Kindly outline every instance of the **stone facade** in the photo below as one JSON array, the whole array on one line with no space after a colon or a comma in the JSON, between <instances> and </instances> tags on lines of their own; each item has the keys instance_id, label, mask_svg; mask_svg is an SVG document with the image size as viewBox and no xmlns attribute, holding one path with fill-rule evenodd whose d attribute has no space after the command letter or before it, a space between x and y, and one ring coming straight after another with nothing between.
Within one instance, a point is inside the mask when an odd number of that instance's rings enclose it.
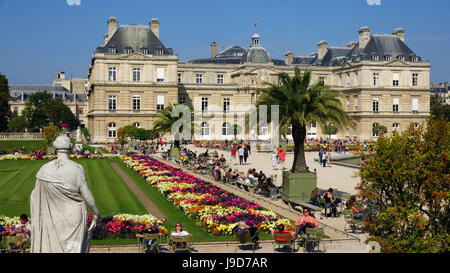
<instances>
[{"instance_id":1,"label":"stone facade","mask_svg":"<svg viewBox=\"0 0 450 273\"><path fill-rule=\"evenodd\" d=\"M248 49L235 45L217 53L217 43L211 42L211 57L184 62L179 61L170 48L166 48L159 39L159 21L153 18L148 26L130 25L117 26L117 19L112 17L108 21L109 26L104 45L98 47L92 58L89 74L88 99L88 127L94 142L114 142L118 128L132 124L150 130L156 117L158 109L179 102L193 106L203 116L199 119L200 139L220 140L233 138L232 124L245 125L239 117L251 110L258 98L258 92L266 81L277 84L279 72L284 72L293 75L295 66L302 70L311 69L313 81L323 81L328 86L341 92L343 106L355 124L355 128L350 128L339 133L333 138L367 140L377 138L372 133L372 127L377 124L386 126L389 134L394 130L403 130L411 123L422 124L430 114L430 64L414 54L405 44L405 30L397 29L391 34L379 34L371 35L368 26L359 29L359 42L350 42L347 47L329 47L326 41L318 43L318 53L297 57L291 52L286 53L285 60L273 59L261 45L260 38L256 33L251 37L252 43ZM261 128L259 140L271 140L271 125ZM310 138L328 137L312 125L308 132ZM241 136L245 139L256 132L247 133Z\"/></svg>"}]
</instances>

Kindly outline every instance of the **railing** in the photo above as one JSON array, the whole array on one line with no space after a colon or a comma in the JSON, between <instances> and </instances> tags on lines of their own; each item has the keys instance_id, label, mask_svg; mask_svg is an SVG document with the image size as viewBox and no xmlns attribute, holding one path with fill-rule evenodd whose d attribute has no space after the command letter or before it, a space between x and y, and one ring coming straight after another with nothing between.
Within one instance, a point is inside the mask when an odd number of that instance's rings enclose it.
<instances>
[{"instance_id":1,"label":"railing","mask_svg":"<svg viewBox=\"0 0 450 273\"><path fill-rule=\"evenodd\" d=\"M43 133L37 132L39 133L0 133L0 140L39 140L43 139Z\"/></svg>"}]
</instances>

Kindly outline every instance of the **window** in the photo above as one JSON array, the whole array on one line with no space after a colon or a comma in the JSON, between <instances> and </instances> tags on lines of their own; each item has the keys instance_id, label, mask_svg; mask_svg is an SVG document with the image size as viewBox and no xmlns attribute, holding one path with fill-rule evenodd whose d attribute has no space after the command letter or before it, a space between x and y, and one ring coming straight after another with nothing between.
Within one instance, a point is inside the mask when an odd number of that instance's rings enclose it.
<instances>
[{"instance_id":1,"label":"window","mask_svg":"<svg viewBox=\"0 0 450 273\"><path fill-rule=\"evenodd\" d=\"M378 86L379 84L379 73L377 72L378 73L373 73L373 82L374 86Z\"/></svg>"},{"instance_id":2,"label":"window","mask_svg":"<svg viewBox=\"0 0 450 273\"><path fill-rule=\"evenodd\" d=\"M163 55L164 54L164 50L160 48L156 50L156 55Z\"/></svg>"},{"instance_id":3,"label":"window","mask_svg":"<svg viewBox=\"0 0 450 273\"><path fill-rule=\"evenodd\" d=\"M218 75L217 76L217 83L219 84L223 84L224 82L224 75L220 74Z\"/></svg>"},{"instance_id":4,"label":"window","mask_svg":"<svg viewBox=\"0 0 450 273\"><path fill-rule=\"evenodd\" d=\"M355 111L358 111L358 99L356 96L354 99L355 107Z\"/></svg>"},{"instance_id":5,"label":"window","mask_svg":"<svg viewBox=\"0 0 450 273\"><path fill-rule=\"evenodd\" d=\"M393 101L393 112L398 112L399 110L399 100L398 98L394 98Z\"/></svg>"},{"instance_id":6,"label":"window","mask_svg":"<svg viewBox=\"0 0 450 273\"><path fill-rule=\"evenodd\" d=\"M230 110L230 98L224 98L223 103L223 111L225 112L229 112Z\"/></svg>"},{"instance_id":7,"label":"window","mask_svg":"<svg viewBox=\"0 0 450 273\"><path fill-rule=\"evenodd\" d=\"M419 99L417 98L413 98L412 101L412 111L414 112L418 112L419 108Z\"/></svg>"},{"instance_id":8,"label":"window","mask_svg":"<svg viewBox=\"0 0 450 273\"><path fill-rule=\"evenodd\" d=\"M127 48L126 50L126 54L132 54L133 53L133 49L131 48Z\"/></svg>"},{"instance_id":9,"label":"window","mask_svg":"<svg viewBox=\"0 0 450 273\"><path fill-rule=\"evenodd\" d=\"M201 101L201 106L202 112L207 112L208 110L208 98L202 98Z\"/></svg>"},{"instance_id":10,"label":"window","mask_svg":"<svg viewBox=\"0 0 450 273\"><path fill-rule=\"evenodd\" d=\"M140 82L141 69L139 68L133 68L133 82Z\"/></svg>"},{"instance_id":11,"label":"window","mask_svg":"<svg viewBox=\"0 0 450 273\"><path fill-rule=\"evenodd\" d=\"M399 124L398 123L394 123L393 126L392 130L394 131L398 131L399 129Z\"/></svg>"},{"instance_id":12,"label":"window","mask_svg":"<svg viewBox=\"0 0 450 273\"><path fill-rule=\"evenodd\" d=\"M140 110L140 95L133 95L133 110Z\"/></svg>"},{"instance_id":13,"label":"window","mask_svg":"<svg viewBox=\"0 0 450 273\"><path fill-rule=\"evenodd\" d=\"M79 115L83 115L83 108L79 108Z\"/></svg>"},{"instance_id":14,"label":"window","mask_svg":"<svg viewBox=\"0 0 450 273\"><path fill-rule=\"evenodd\" d=\"M419 74L417 73L413 73L412 76L412 86L418 86L418 80Z\"/></svg>"},{"instance_id":15,"label":"window","mask_svg":"<svg viewBox=\"0 0 450 273\"><path fill-rule=\"evenodd\" d=\"M419 123L415 123L413 124L415 129L417 129L419 127Z\"/></svg>"},{"instance_id":16,"label":"window","mask_svg":"<svg viewBox=\"0 0 450 273\"><path fill-rule=\"evenodd\" d=\"M223 123L222 128L222 135L225 136L231 135L231 127L229 123Z\"/></svg>"},{"instance_id":17,"label":"window","mask_svg":"<svg viewBox=\"0 0 450 273\"><path fill-rule=\"evenodd\" d=\"M117 49L113 47L109 48L109 53L112 54L116 54L117 53Z\"/></svg>"},{"instance_id":18,"label":"window","mask_svg":"<svg viewBox=\"0 0 450 273\"><path fill-rule=\"evenodd\" d=\"M339 75L339 86L343 86L342 83L342 75Z\"/></svg>"},{"instance_id":19,"label":"window","mask_svg":"<svg viewBox=\"0 0 450 273\"><path fill-rule=\"evenodd\" d=\"M108 137L111 138L115 138L116 136L116 124L112 122L113 123L109 123L108 126Z\"/></svg>"},{"instance_id":20,"label":"window","mask_svg":"<svg viewBox=\"0 0 450 273\"><path fill-rule=\"evenodd\" d=\"M347 73L347 87L350 87L351 84L350 79L350 73Z\"/></svg>"},{"instance_id":21,"label":"window","mask_svg":"<svg viewBox=\"0 0 450 273\"><path fill-rule=\"evenodd\" d=\"M418 62L419 60L420 59L416 56L412 56L411 59L412 62Z\"/></svg>"},{"instance_id":22,"label":"window","mask_svg":"<svg viewBox=\"0 0 450 273\"><path fill-rule=\"evenodd\" d=\"M14 107L14 112L13 110L14 116L16 116L18 115L18 107ZM82 109L82 108L81 107L81 109Z\"/></svg>"},{"instance_id":23,"label":"window","mask_svg":"<svg viewBox=\"0 0 450 273\"><path fill-rule=\"evenodd\" d=\"M182 74L178 73L177 76L177 81L178 83L182 83Z\"/></svg>"},{"instance_id":24,"label":"window","mask_svg":"<svg viewBox=\"0 0 450 273\"><path fill-rule=\"evenodd\" d=\"M141 53L144 54L149 54L149 50L147 49L141 49Z\"/></svg>"},{"instance_id":25,"label":"window","mask_svg":"<svg viewBox=\"0 0 450 273\"><path fill-rule=\"evenodd\" d=\"M403 61L405 61L405 57L403 56L397 56L397 59Z\"/></svg>"},{"instance_id":26,"label":"window","mask_svg":"<svg viewBox=\"0 0 450 273\"><path fill-rule=\"evenodd\" d=\"M319 77L319 80L322 85L325 85L325 77L321 76L323 77Z\"/></svg>"},{"instance_id":27,"label":"window","mask_svg":"<svg viewBox=\"0 0 450 273\"><path fill-rule=\"evenodd\" d=\"M399 86L399 74L397 73L393 73L393 86Z\"/></svg>"},{"instance_id":28,"label":"window","mask_svg":"<svg viewBox=\"0 0 450 273\"><path fill-rule=\"evenodd\" d=\"M376 132L372 131L373 135L373 137L378 137L379 136L378 132ZM373 128L379 126L379 124L378 123L374 123L373 126Z\"/></svg>"},{"instance_id":29,"label":"window","mask_svg":"<svg viewBox=\"0 0 450 273\"><path fill-rule=\"evenodd\" d=\"M164 109L164 96L162 95L158 95L157 98L157 110L161 110Z\"/></svg>"},{"instance_id":30,"label":"window","mask_svg":"<svg viewBox=\"0 0 450 273\"><path fill-rule=\"evenodd\" d=\"M349 111L350 109L350 100L348 96L346 99L346 111Z\"/></svg>"},{"instance_id":31,"label":"window","mask_svg":"<svg viewBox=\"0 0 450 273\"><path fill-rule=\"evenodd\" d=\"M209 124L205 122L204 121L201 125L201 136L209 136Z\"/></svg>"},{"instance_id":32,"label":"window","mask_svg":"<svg viewBox=\"0 0 450 273\"><path fill-rule=\"evenodd\" d=\"M358 74L356 71L355 76L355 86L358 86L359 85Z\"/></svg>"},{"instance_id":33,"label":"window","mask_svg":"<svg viewBox=\"0 0 450 273\"><path fill-rule=\"evenodd\" d=\"M157 82L163 82L164 80L165 69L163 68L157 68Z\"/></svg>"},{"instance_id":34,"label":"window","mask_svg":"<svg viewBox=\"0 0 450 273\"><path fill-rule=\"evenodd\" d=\"M117 71L116 67L109 67L109 81L116 81L117 77Z\"/></svg>"},{"instance_id":35,"label":"window","mask_svg":"<svg viewBox=\"0 0 450 273\"><path fill-rule=\"evenodd\" d=\"M141 124L139 122L135 122L134 124L133 122L133 126L135 126L137 128L141 128Z\"/></svg>"},{"instance_id":36,"label":"window","mask_svg":"<svg viewBox=\"0 0 450 273\"><path fill-rule=\"evenodd\" d=\"M203 75L201 74L196 74L196 83L198 84L202 84L203 80Z\"/></svg>"},{"instance_id":37,"label":"window","mask_svg":"<svg viewBox=\"0 0 450 273\"><path fill-rule=\"evenodd\" d=\"M392 60L392 56L388 55L387 55L384 57L385 61L391 61Z\"/></svg>"},{"instance_id":38,"label":"window","mask_svg":"<svg viewBox=\"0 0 450 273\"><path fill-rule=\"evenodd\" d=\"M378 61L379 60L379 56L375 55L372 55L371 58L372 61Z\"/></svg>"},{"instance_id":39,"label":"window","mask_svg":"<svg viewBox=\"0 0 450 273\"><path fill-rule=\"evenodd\" d=\"M184 97L179 97L179 103L182 104L186 104L186 98Z\"/></svg>"},{"instance_id":40,"label":"window","mask_svg":"<svg viewBox=\"0 0 450 273\"><path fill-rule=\"evenodd\" d=\"M379 110L379 99L377 98L373 98L373 112L378 112Z\"/></svg>"},{"instance_id":41,"label":"window","mask_svg":"<svg viewBox=\"0 0 450 273\"><path fill-rule=\"evenodd\" d=\"M267 136L268 134L268 127L265 125L264 125L260 127L260 135L263 136Z\"/></svg>"},{"instance_id":42,"label":"window","mask_svg":"<svg viewBox=\"0 0 450 273\"><path fill-rule=\"evenodd\" d=\"M117 108L117 96L115 95L109 95L109 110L116 110Z\"/></svg>"}]
</instances>

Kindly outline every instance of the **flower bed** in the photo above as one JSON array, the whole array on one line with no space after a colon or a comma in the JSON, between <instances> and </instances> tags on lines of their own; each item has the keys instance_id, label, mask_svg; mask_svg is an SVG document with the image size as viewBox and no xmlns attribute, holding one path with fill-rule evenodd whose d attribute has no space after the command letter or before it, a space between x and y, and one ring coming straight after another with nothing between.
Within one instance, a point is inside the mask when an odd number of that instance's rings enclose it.
<instances>
[{"instance_id":1,"label":"flower bed","mask_svg":"<svg viewBox=\"0 0 450 273\"><path fill-rule=\"evenodd\" d=\"M153 227L159 229L164 234L168 233L167 229L163 226L164 220L155 217L149 214L143 215L120 214L114 216L102 218L92 233L92 239L96 240L109 239L128 239L135 238L136 233L145 228L146 223L151 223ZM19 224L19 217L14 217L12 218L4 216L0 216L0 223L7 231L14 225ZM92 221L92 215L89 213L87 228L89 227Z\"/></svg>"},{"instance_id":2,"label":"flower bed","mask_svg":"<svg viewBox=\"0 0 450 273\"><path fill-rule=\"evenodd\" d=\"M41 155L37 154L23 155L17 155L9 154L7 155L0 155L0 161L5 160L49 160L56 159L58 155ZM71 159L107 159L112 157L115 155L104 154L106 155L94 154L82 154L78 155L74 154L72 154L68 157Z\"/></svg>"},{"instance_id":3,"label":"flower bed","mask_svg":"<svg viewBox=\"0 0 450 273\"><path fill-rule=\"evenodd\" d=\"M157 189L169 200L181 209L185 214L198 221L197 224L205 229L206 231L215 235L228 235L232 234L232 228L240 221L244 221L248 224L260 227L262 232L268 233L282 223L289 229L293 228L292 221L282 217L271 211L264 209L259 205L251 202L243 198L238 197L196 177L185 173L180 170L167 165L147 156L140 156L133 155L129 156L120 156L121 160Z\"/></svg>"}]
</instances>

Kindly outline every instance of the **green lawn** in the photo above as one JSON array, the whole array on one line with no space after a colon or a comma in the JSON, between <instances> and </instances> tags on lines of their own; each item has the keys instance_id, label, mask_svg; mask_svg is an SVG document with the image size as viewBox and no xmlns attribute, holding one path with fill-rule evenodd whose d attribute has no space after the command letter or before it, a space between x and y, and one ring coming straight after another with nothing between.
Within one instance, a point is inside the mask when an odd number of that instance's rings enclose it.
<instances>
[{"instance_id":1,"label":"green lawn","mask_svg":"<svg viewBox=\"0 0 450 273\"><path fill-rule=\"evenodd\" d=\"M9 154L12 152L13 148L16 148L18 152L19 150L22 146L25 146L26 152L26 153L30 153L32 149L39 148L37 149L47 148L47 144L42 140L0 140L0 150L4 152L5 154Z\"/></svg>"},{"instance_id":2,"label":"green lawn","mask_svg":"<svg viewBox=\"0 0 450 273\"><path fill-rule=\"evenodd\" d=\"M142 214L147 214L146 210L113 169L106 159L98 159L94 160L74 160L85 168L89 187L95 199L100 212L101 216L110 216L121 213ZM31 193L35 185L35 176L40 167L49 161L42 160L30 161L32 160L23 160L18 161L0 161L0 214L11 217L26 213L29 215L29 201Z\"/></svg>"}]
</instances>

